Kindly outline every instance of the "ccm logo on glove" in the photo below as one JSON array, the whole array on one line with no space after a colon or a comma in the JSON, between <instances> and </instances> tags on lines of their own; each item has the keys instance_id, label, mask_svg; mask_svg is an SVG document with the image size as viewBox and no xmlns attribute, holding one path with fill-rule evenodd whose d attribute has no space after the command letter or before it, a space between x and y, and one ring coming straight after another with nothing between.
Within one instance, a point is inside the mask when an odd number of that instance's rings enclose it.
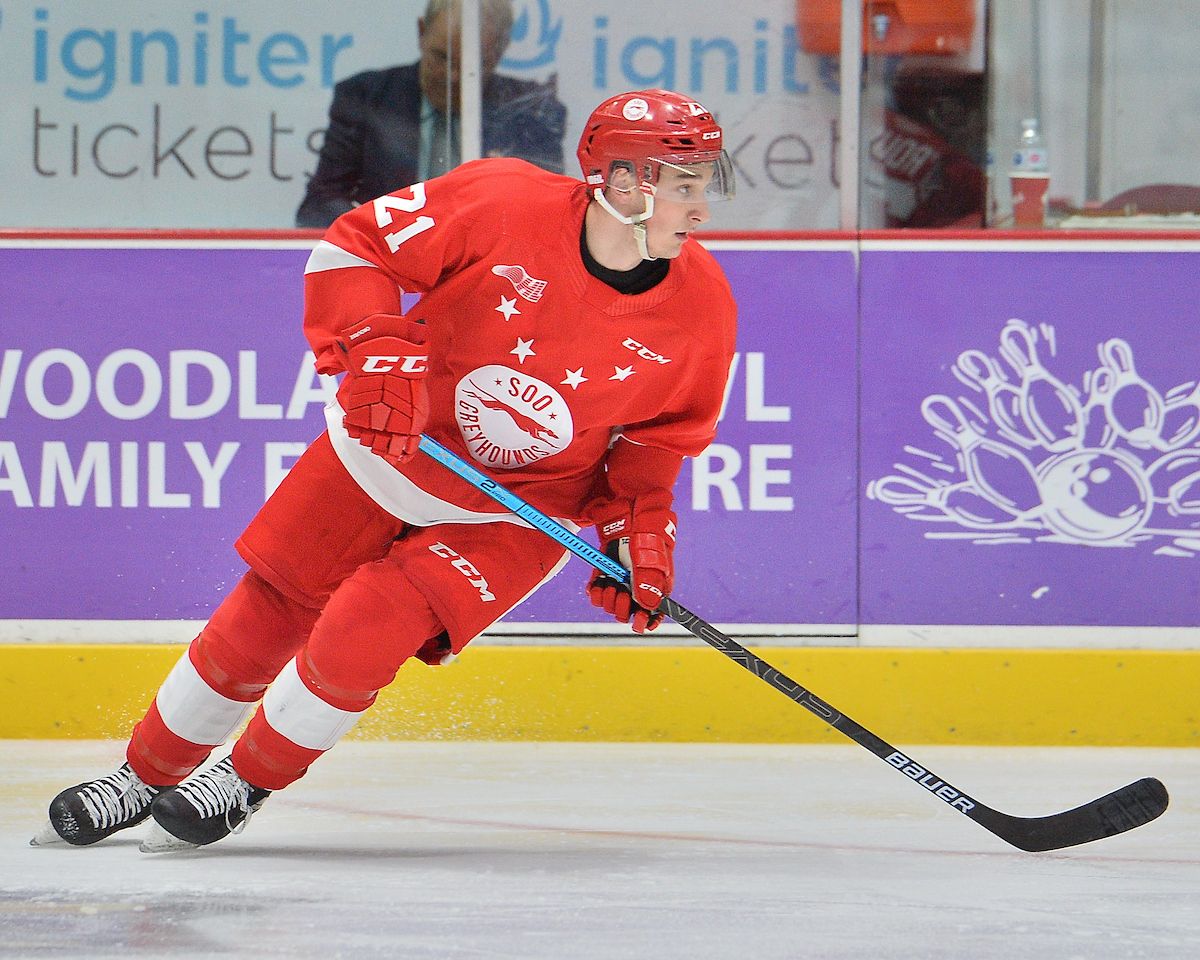
<instances>
[{"instance_id":1,"label":"ccm logo on glove","mask_svg":"<svg viewBox=\"0 0 1200 960\"><path fill-rule=\"evenodd\" d=\"M362 373L386 373L392 371L398 363L401 373L424 373L427 369L427 356L368 355L360 367Z\"/></svg>"},{"instance_id":2,"label":"ccm logo on glove","mask_svg":"<svg viewBox=\"0 0 1200 960\"><path fill-rule=\"evenodd\" d=\"M597 571L593 573L587 589L591 602L621 622L630 623L637 634L654 630L661 622L663 615L659 607L673 586L673 553L676 531L675 514L659 504L626 503L614 505L620 512L618 516L597 523L601 547L605 554L631 571L630 586Z\"/></svg>"},{"instance_id":3,"label":"ccm logo on glove","mask_svg":"<svg viewBox=\"0 0 1200 960\"><path fill-rule=\"evenodd\" d=\"M424 325L400 316L375 314L345 329L334 341L342 353L348 376L339 391L339 399L345 412L343 423L348 435L388 462L397 465L411 458L419 448L420 436L429 419L429 398L424 376L428 368L427 330Z\"/></svg>"}]
</instances>

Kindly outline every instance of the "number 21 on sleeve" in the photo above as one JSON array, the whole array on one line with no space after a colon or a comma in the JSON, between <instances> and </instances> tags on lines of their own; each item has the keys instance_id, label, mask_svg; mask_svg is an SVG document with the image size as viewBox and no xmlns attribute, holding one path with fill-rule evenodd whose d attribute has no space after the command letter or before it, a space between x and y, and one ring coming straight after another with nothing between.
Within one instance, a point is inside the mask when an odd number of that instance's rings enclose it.
<instances>
[{"instance_id":1,"label":"number 21 on sleeve","mask_svg":"<svg viewBox=\"0 0 1200 960\"><path fill-rule=\"evenodd\" d=\"M413 213L423 208L426 202L425 185L422 181L410 187L413 195L411 199L389 195L382 196L373 201L376 221L381 230L393 225L393 210L405 213ZM391 252L395 254L402 243L435 225L434 219L426 214L417 217L401 229L385 234L384 238Z\"/></svg>"}]
</instances>

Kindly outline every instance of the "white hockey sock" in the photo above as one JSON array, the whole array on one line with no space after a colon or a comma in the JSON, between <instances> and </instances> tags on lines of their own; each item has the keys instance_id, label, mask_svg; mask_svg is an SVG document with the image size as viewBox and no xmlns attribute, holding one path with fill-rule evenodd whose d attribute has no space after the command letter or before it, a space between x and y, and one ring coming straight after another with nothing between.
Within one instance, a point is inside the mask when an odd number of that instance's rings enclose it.
<instances>
[{"instance_id":1,"label":"white hockey sock","mask_svg":"<svg viewBox=\"0 0 1200 960\"><path fill-rule=\"evenodd\" d=\"M158 711L165 725L172 733L192 743L204 745L218 745L225 742L247 715L254 704L230 699L218 693L209 686L198 672L186 651L164 681L156 697Z\"/></svg>"},{"instance_id":2,"label":"white hockey sock","mask_svg":"<svg viewBox=\"0 0 1200 960\"><path fill-rule=\"evenodd\" d=\"M301 679L294 659L283 670L269 689L263 700L264 715L272 728L293 743L307 749L324 751L330 749L345 733L349 731L366 711L353 712L340 709L329 704L312 692Z\"/></svg>"}]
</instances>

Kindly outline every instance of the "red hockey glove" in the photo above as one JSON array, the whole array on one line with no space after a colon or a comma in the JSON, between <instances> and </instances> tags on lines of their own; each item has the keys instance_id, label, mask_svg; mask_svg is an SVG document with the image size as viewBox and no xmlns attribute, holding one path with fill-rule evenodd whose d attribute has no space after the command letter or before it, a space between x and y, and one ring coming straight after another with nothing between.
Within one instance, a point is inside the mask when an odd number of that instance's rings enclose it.
<instances>
[{"instance_id":1,"label":"red hockey glove","mask_svg":"<svg viewBox=\"0 0 1200 960\"><path fill-rule=\"evenodd\" d=\"M345 411L343 422L348 434L389 462L397 465L417 453L420 435L429 418L429 400L424 378L428 365L425 326L395 315L375 314L347 328L334 341L343 355L349 375L343 387L342 404Z\"/></svg>"},{"instance_id":2,"label":"red hockey glove","mask_svg":"<svg viewBox=\"0 0 1200 960\"><path fill-rule=\"evenodd\" d=\"M631 623L633 630L639 634L656 629L664 617L658 606L673 587L673 551L675 543L676 517L672 510L662 506L623 505L617 502L611 518L596 523L602 551L631 571L631 585L621 583L598 571L594 571L587 588L592 604L603 609L620 622Z\"/></svg>"}]
</instances>

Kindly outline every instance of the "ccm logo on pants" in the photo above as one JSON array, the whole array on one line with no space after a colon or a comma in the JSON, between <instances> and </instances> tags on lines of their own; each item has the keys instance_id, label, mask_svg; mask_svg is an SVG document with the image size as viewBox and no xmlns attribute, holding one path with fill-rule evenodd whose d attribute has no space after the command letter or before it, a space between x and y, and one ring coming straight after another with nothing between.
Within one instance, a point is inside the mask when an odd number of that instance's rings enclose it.
<instances>
[{"instance_id":1,"label":"ccm logo on pants","mask_svg":"<svg viewBox=\"0 0 1200 960\"><path fill-rule=\"evenodd\" d=\"M439 542L431 545L428 549L437 556L451 560L451 565L460 571L479 592L481 602L492 602L497 598L490 592L488 583L473 564L445 544Z\"/></svg>"}]
</instances>

